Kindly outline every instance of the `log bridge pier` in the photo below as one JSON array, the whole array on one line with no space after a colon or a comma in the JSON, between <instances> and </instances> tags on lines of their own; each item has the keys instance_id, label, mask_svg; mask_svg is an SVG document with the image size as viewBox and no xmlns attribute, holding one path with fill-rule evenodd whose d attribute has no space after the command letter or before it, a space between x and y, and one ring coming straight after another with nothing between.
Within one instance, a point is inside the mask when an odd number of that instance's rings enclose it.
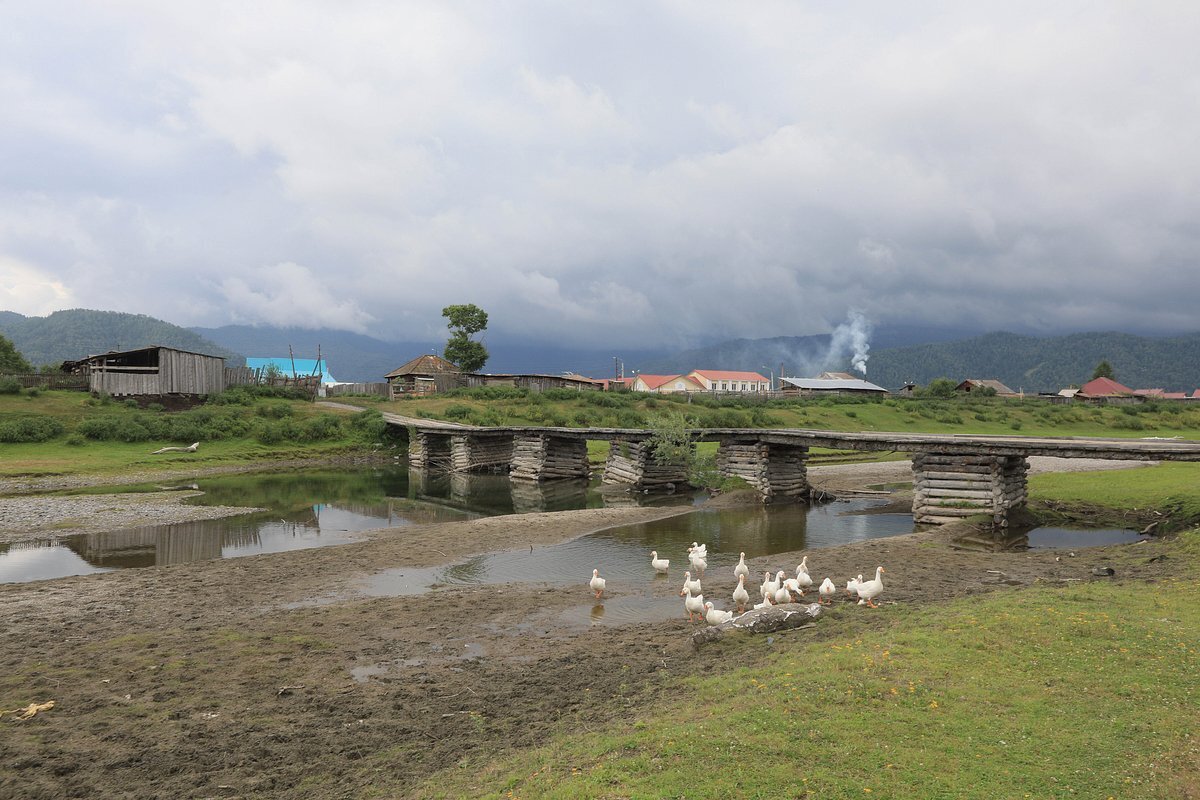
<instances>
[{"instance_id":1,"label":"log bridge pier","mask_svg":"<svg viewBox=\"0 0 1200 800\"><path fill-rule=\"evenodd\" d=\"M1007 528L1012 512L1026 505L1029 455L1149 461L1200 461L1200 440L1058 438L824 431L800 429L704 429L693 432L696 441L718 441L717 467L722 475L741 477L759 492L764 502L806 501L810 493L806 464L811 447L851 450L903 452L911 455L914 487L913 516L918 524L943 524L974 515L989 515L995 528ZM388 415L384 418L409 430L409 464L416 469L464 473L487 470L508 472L513 481L548 481L589 476L587 441L606 440L611 443L602 482L639 490L662 490L687 483L686 469L683 463L659 463L651 452L652 431L639 429L477 428Z\"/></svg>"}]
</instances>

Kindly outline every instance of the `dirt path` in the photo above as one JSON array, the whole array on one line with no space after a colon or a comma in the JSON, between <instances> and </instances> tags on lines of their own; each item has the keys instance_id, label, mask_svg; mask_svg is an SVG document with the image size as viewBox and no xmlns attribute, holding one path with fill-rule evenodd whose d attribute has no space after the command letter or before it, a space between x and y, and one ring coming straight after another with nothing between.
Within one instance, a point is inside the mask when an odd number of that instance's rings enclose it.
<instances>
[{"instance_id":1,"label":"dirt path","mask_svg":"<svg viewBox=\"0 0 1200 800\"><path fill-rule=\"evenodd\" d=\"M601 509L502 517L381 531L350 545L63 579L51 582L0 586L0 709L12 709L52 699L57 705L26 722L0 716L0 797L347 797L384 785L389 797L466 757L489 756L542 741L554 731L629 717L662 685L661 676L712 671L727 657L751 662L765 651L760 640L727 641L693 653L686 618L618 627L574 627L556 622L561 611L592 602L581 577L579 587L527 584L441 589L419 596L370 598L354 591L359 582L379 570L444 564L478 552L556 543L612 525L661 518L681 509ZM812 574L839 578L887 566L886 607L874 613L842 601L813 629L787 637L832 636L903 613L911 605L1040 582L1091 580L1094 566L1113 566L1120 581L1156 576L1171 560L1149 562L1165 548L1159 543L1081 551L1075 559L1050 552L1006 553L965 552L948 546L953 532L943 530L811 551ZM889 465L854 465L859 484L898 473ZM793 569L800 553L751 561L751 569ZM715 574L710 580L726 595L734 584ZM655 594L673 595L673 581L655 583Z\"/></svg>"}]
</instances>

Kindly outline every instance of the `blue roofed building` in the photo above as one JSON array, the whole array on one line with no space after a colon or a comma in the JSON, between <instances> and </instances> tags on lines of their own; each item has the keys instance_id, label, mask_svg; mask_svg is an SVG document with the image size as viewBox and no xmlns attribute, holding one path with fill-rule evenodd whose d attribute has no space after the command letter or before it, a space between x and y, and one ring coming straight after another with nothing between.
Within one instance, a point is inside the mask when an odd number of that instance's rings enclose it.
<instances>
[{"instance_id":1,"label":"blue roofed building","mask_svg":"<svg viewBox=\"0 0 1200 800\"><path fill-rule=\"evenodd\" d=\"M281 375L288 378L305 377L312 375L319 375L321 385L340 383L330 373L324 359L306 359L285 357L271 358L258 358L246 357L246 366L253 370L268 370L272 364L276 367Z\"/></svg>"}]
</instances>

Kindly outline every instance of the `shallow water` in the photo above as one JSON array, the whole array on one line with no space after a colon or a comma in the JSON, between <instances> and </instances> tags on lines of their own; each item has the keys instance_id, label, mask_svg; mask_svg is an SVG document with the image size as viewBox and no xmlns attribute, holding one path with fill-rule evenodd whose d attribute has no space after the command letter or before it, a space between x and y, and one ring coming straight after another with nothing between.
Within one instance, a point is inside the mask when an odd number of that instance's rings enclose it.
<instances>
[{"instance_id":1,"label":"shallow water","mask_svg":"<svg viewBox=\"0 0 1200 800\"><path fill-rule=\"evenodd\" d=\"M205 493L184 502L197 505L263 507L265 512L211 520L148 526L107 533L83 534L0 545L0 583L31 581L123 569L156 566L342 544L357 540L361 531L503 514L599 507L693 502L692 495L652 496L602 490L586 481L563 481L550 484L511 484L505 475L432 475L400 468L348 468L344 469L247 474L181 479L171 485L199 489ZM105 493L160 491L162 486L103 487ZM94 488L73 493L97 493Z\"/></svg>"}]
</instances>

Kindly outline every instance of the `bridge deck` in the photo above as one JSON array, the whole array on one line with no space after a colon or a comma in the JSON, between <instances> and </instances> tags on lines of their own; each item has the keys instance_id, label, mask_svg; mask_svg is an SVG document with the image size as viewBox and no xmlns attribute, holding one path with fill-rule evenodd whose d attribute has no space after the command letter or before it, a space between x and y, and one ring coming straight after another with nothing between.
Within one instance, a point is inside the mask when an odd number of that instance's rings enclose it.
<instances>
[{"instance_id":1,"label":"bridge deck","mask_svg":"<svg viewBox=\"0 0 1200 800\"><path fill-rule=\"evenodd\" d=\"M931 452L967 455L1007 455L1138 460L1200 461L1200 441L1176 439L1132 439L1077 437L1045 437L957 434L925 434L898 432L845 432L804 429L768 429L715 428L695 430L696 439L703 441L750 439L774 443L869 451ZM438 435L469 434L548 435L573 439L608 440L618 439L641 440L652 436L654 431L646 429L531 427L478 427L384 413L384 417L390 424L414 428L420 432Z\"/></svg>"}]
</instances>

